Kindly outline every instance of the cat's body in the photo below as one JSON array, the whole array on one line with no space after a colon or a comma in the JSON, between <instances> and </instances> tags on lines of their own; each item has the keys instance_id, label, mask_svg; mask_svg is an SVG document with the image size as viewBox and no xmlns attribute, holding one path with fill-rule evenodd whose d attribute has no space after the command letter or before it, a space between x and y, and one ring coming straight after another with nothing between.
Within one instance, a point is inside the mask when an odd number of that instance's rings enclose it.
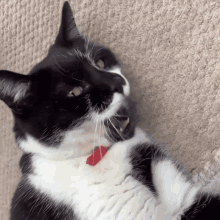
<instances>
[{"instance_id":1,"label":"cat's body","mask_svg":"<svg viewBox=\"0 0 220 220\"><path fill-rule=\"evenodd\" d=\"M147 135L140 129L136 128L135 135L131 139L114 144L107 153L97 165L93 166L86 164L87 156L62 161L44 158L36 155L28 158L32 162L24 165L27 170L25 180L20 189L22 193L27 192L23 195L26 205L31 204L27 209L28 219L36 219L38 214L40 219L55 219L55 217L46 217L49 211L54 209L54 213L58 215L56 219L116 219L177 219L191 204L200 187L193 185L189 178L174 162L164 151L161 146L155 144L153 138ZM36 199L32 200L35 193L40 200ZM56 210L58 204L62 204L64 208L62 207ZM19 212L21 207L15 207ZM14 204L20 202L15 199ZM26 181L31 185L28 188ZM15 210L15 219L18 216ZM33 207L32 212L29 210ZM154 173L152 177L151 171ZM29 190L30 187L34 188Z\"/></svg>"},{"instance_id":2,"label":"cat's body","mask_svg":"<svg viewBox=\"0 0 220 220\"><path fill-rule=\"evenodd\" d=\"M220 193L210 194L203 192L202 187L195 184L190 174L181 166L149 135L136 126L136 117L133 103L128 97L130 89L128 81L124 76L122 68L111 51L102 46L88 41L80 35L76 27L69 4L65 2L60 30L55 43L51 48L46 58L32 70L28 77L7 71L0 71L0 85L1 99L12 109L15 120L14 132L19 148L25 151L20 164L23 175L13 198L11 210L11 220L76 220L129 219L133 220L140 219L170 220L179 219L220 219ZM94 166L87 164L87 159L93 152L95 146L108 146L107 154Z\"/></svg>"}]
</instances>

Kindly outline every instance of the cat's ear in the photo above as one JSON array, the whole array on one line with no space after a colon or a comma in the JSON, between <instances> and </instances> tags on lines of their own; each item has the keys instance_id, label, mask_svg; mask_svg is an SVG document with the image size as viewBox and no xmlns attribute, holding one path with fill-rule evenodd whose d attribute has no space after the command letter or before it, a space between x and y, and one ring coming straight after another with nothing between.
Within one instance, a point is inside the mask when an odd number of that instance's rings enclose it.
<instances>
[{"instance_id":1,"label":"cat's ear","mask_svg":"<svg viewBox=\"0 0 220 220\"><path fill-rule=\"evenodd\" d=\"M56 39L55 44L58 45L64 46L70 43L75 39L81 37L82 37L79 32L75 23L75 22L71 8L68 2L66 1L63 6L62 13L61 25L60 26L59 32Z\"/></svg>"},{"instance_id":2,"label":"cat's ear","mask_svg":"<svg viewBox=\"0 0 220 220\"><path fill-rule=\"evenodd\" d=\"M0 70L0 99L6 103L12 110L17 111L23 104L24 106L24 101L30 88L31 82L30 76L28 75L23 75L16 73L4 70Z\"/></svg>"}]
</instances>

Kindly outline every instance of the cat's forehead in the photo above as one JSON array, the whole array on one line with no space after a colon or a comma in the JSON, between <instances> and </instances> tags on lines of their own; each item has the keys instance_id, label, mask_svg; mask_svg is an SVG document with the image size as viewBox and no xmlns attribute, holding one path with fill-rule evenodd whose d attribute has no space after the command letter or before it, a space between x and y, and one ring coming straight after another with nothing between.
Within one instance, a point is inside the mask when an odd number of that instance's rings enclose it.
<instances>
[{"instance_id":1,"label":"cat's forehead","mask_svg":"<svg viewBox=\"0 0 220 220\"><path fill-rule=\"evenodd\" d=\"M37 75L38 87L45 88L49 92L53 92L58 93L63 91L70 90L73 85L77 86L80 85L91 82L91 77L94 79L100 78L102 73L107 74L114 67L119 66L118 62L111 50L106 47L96 43L90 42L87 40L79 40L77 44L71 44L67 46L62 46L52 45L47 56L44 60L35 66L29 75ZM104 68L100 68L97 63L101 58L104 64Z\"/></svg>"},{"instance_id":2,"label":"cat's forehead","mask_svg":"<svg viewBox=\"0 0 220 220\"><path fill-rule=\"evenodd\" d=\"M91 42L83 41L79 41L79 44L75 45L70 45L67 47L58 47L55 45L52 46L47 56L44 60L34 67L30 74L39 75L46 74L40 70L47 68L51 69L52 72L57 72L58 75L62 76L63 75L68 76L72 74L80 72L89 73L91 69L89 68L94 68L101 71L107 71L116 66L120 65L115 56L111 51L111 50L99 44ZM102 60L104 66L101 69L97 64L100 59ZM53 76L54 78L54 73Z\"/></svg>"},{"instance_id":3,"label":"cat's forehead","mask_svg":"<svg viewBox=\"0 0 220 220\"><path fill-rule=\"evenodd\" d=\"M92 42L86 42L82 43L81 41L81 44L75 46L63 47L65 48L57 47L52 47L50 53L47 55L52 57L53 58L59 59L59 61L68 62L77 62L75 63L82 61L86 62L87 61L91 63L92 62L96 62L99 58L108 59L114 60L112 58L116 61L115 55L111 52L111 50L102 45Z\"/></svg>"}]
</instances>

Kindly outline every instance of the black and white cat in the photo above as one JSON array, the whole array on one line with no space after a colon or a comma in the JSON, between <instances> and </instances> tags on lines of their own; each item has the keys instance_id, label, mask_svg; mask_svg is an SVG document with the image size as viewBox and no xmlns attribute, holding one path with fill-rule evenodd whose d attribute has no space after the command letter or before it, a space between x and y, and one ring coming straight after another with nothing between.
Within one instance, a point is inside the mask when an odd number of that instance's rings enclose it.
<instances>
[{"instance_id":1,"label":"black and white cat","mask_svg":"<svg viewBox=\"0 0 220 220\"><path fill-rule=\"evenodd\" d=\"M0 71L0 97L12 110L15 121L14 129L16 140L20 149L24 152L20 162L21 170L23 174L12 201L11 212L11 220L102 220L106 219L119 220L126 220L152 219L156 220L187 219L220 219L220 194L203 192L202 188L194 183L190 174L177 162L149 135L136 126L136 116L134 104L128 97L130 90L129 83L123 74L123 70L113 53L104 46L89 41L78 32L69 3L65 2L63 7L61 27L55 42L51 47L46 58L32 69L29 75L23 75L4 70ZM94 166L87 164L87 158L93 153L95 146L102 146L109 147L106 155Z\"/></svg>"}]
</instances>

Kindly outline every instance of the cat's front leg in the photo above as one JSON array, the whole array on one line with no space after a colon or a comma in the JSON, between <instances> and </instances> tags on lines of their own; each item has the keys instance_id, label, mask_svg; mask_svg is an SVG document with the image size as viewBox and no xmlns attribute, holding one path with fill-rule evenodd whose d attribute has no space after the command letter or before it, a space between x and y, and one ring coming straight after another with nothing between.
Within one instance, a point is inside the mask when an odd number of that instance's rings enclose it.
<instances>
[{"instance_id":1,"label":"cat's front leg","mask_svg":"<svg viewBox=\"0 0 220 220\"><path fill-rule=\"evenodd\" d=\"M199 220L210 219L215 220L220 219L220 194L204 192L203 188L195 184L192 180L191 174L170 155L164 150L163 146L157 144L155 140L149 136L149 140L143 143L136 144L130 153L133 177L148 187L155 196L157 198L159 206L162 207L156 214L163 215L163 212L170 213L173 218L184 220Z\"/></svg>"}]
</instances>

